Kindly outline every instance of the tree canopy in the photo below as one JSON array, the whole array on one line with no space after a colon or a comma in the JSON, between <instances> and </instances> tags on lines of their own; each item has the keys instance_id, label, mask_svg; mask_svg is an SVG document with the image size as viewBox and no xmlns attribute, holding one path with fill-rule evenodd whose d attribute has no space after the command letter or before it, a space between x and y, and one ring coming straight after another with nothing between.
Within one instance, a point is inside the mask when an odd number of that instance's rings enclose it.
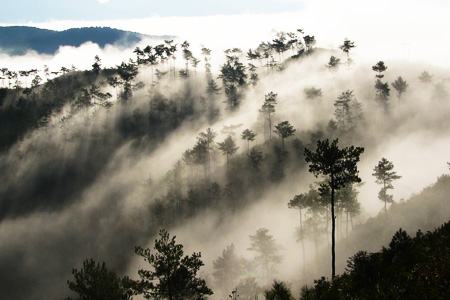
<instances>
[{"instance_id":1,"label":"tree canopy","mask_svg":"<svg viewBox=\"0 0 450 300\"><path fill-rule=\"evenodd\" d=\"M134 289L134 282L127 277L120 278L115 272L107 269L105 263L97 263L92 259L84 260L82 269L73 269L72 272L75 281L68 280L67 282L69 289L78 294L78 298L74 300L130 300L135 293ZM69 300L73 298L66 298Z\"/></svg>"},{"instance_id":2,"label":"tree canopy","mask_svg":"<svg viewBox=\"0 0 450 300\"><path fill-rule=\"evenodd\" d=\"M337 138L330 143L328 139L327 139L323 141L319 140L317 143L317 147L315 152L313 152L307 148L305 148L304 153L306 162L309 163L309 172L313 173L317 178L320 174L326 177L326 181L324 183L331 191L331 203L332 225L332 277L335 277L335 212L334 208L335 204L335 191L343 187L347 184L354 182L361 182L357 165L360 159L360 155L364 152L364 148L351 146L339 150Z\"/></svg>"},{"instance_id":3,"label":"tree canopy","mask_svg":"<svg viewBox=\"0 0 450 300\"><path fill-rule=\"evenodd\" d=\"M393 199L392 195L388 195L387 192L389 189L393 189L392 181L402 178L398 174L397 176L397 172L393 170L394 166L393 163L384 158L383 157L373 169L374 173L372 174L376 179L376 183L382 185L383 185L378 195L379 199L384 202L385 206L385 212L387 212L387 206L386 208L387 203L392 203Z\"/></svg>"},{"instance_id":4,"label":"tree canopy","mask_svg":"<svg viewBox=\"0 0 450 300\"><path fill-rule=\"evenodd\" d=\"M176 244L174 235L171 239L167 230L161 230L159 233L160 238L155 241L154 252L147 248L136 247L135 252L153 267L151 270L140 269L138 273L141 279L138 283L139 292L147 299L157 299L180 300L189 299L191 300L204 299L205 296L213 294L212 290L208 288L204 279L197 277L197 273L204 264L201 260L201 253L194 253L190 256L188 255L184 256L183 245Z\"/></svg>"}]
</instances>

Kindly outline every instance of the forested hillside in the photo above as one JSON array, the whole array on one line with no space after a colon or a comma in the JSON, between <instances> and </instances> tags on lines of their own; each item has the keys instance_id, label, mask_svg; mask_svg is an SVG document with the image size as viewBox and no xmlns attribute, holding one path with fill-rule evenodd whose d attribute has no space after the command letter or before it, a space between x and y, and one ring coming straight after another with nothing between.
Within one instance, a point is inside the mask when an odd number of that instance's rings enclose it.
<instances>
[{"instance_id":1,"label":"forested hillside","mask_svg":"<svg viewBox=\"0 0 450 300\"><path fill-rule=\"evenodd\" d=\"M105 27L73 28L61 31L57 31L24 26L10 26L6 27L0 27L0 52L7 53L11 55L22 55L29 51L35 51L39 54L55 54L61 46L71 46L78 47L85 43L90 42L97 44L102 48L109 44L110 45L129 47L135 45L144 38L151 38L166 39L170 36L149 36L133 32L129 32L121 30Z\"/></svg>"},{"instance_id":2,"label":"forested hillside","mask_svg":"<svg viewBox=\"0 0 450 300\"><path fill-rule=\"evenodd\" d=\"M349 259L344 273L333 280L327 280L323 277L315 281L313 288L303 287L301 294L301 299L425 299L447 299L450 295L448 287L450 282L449 264L450 250L450 224L448 222L434 230L426 233L419 231L412 237L405 231L400 228L393 236L388 247L374 253L369 253L365 251L359 251Z\"/></svg>"},{"instance_id":3,"label":"forested hillside","mask_svg":"<svg viewBox=\"0 0 450 300\"><path fill-rule=\"evenodd\" d=\"M424 233L433 230L449 220L450 212L450 175L443 175L437 179L437 182L410 198L399 203L394 203L386 212L382 211L377 216L370 218L363 224L356 226L352 231L347 238L342 238L337 245L337 251L339 255L337 267L339 273L344 272L347 265L347 259L359 251L374 252L378 251L383 247L387 247L394 234L401 228L408 234L413 237L418 230ZM324 249L319 258L311 263L309 267L311 272L318 278L324 274L328 274L330 270L328 249Z\"/></svg>"},{"instance_id":4,"label":"forested hillside","mask_svg":"<svg viewBox=\"0 0 450 300\"><path fill-rule=\"evenodd\" d=\"M401 227L409 232L430 230L448 220L448 176L442 176L436 185L403 203L396 196L397 189L414 190L427 185L422 177L414 177L424 163L396 163L403 158L429 159L429 169L446 169L450 109L445 70L421 64L408 65L404 62L359 62L351 59L356 43L345 38L339 49L317 49L315 36L299 31L281 33L251 49L230 48L221 53L214 53L205 46L192 45L187 41L167 40L163 43L135 48L129 59L111 67L104 67L100 56L92 57L92 69L79 71L76 66L62 66L57 70L12 70L1 67L0 112L0 240L0 261L2 298L51 299L83 294L76 282L78 272L92 272L113 285L106 290L116 291L127 299L138 294L169 299L180 297L192 299L207 295L214 299L224 299L237 287L240 297L275 297L277 291L292 289L296 297L302 285L322 276L330 276L332 237L336 237L336 267L339 275L347 258L360 250L377 251ZM170 284L158 290L149 282L164 275L164 270L142 271L144 261L155 264L172 250L179 269L173 270L179 294L175 297ZM183 260L183 252L169 232L183 242L188 253L195 252ZM153 242L159 231L154 250Z\"/></svg>"}]
</instances>

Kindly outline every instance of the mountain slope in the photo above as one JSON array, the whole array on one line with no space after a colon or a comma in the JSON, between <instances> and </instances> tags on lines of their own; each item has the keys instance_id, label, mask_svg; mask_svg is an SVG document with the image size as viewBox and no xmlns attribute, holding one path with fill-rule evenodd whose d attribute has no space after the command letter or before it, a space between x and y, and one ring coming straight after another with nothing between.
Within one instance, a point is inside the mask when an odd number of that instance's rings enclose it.
<instances>
[{"instance_id":1,"label":"mountain slope","mask_svg":"<svg viewBox=\"0 0 450 300\"><path fill-rule=\"evenodd\" d=\"M102 48L109 44L113 44L121 46L130 46L140 41L144 38L170 38L167 36L149 36L133 32L126 31L105 27L74 28L62 31L56 31L24 26L11 26L9 27L0 27L0 52L5 52L11 55L21 55L25 53L29 50L34 50L41 54L53 54L58 50L60 46L73 46L77 47L85 43L90 41L97 44Z\"/></svg>"}]
</instances>

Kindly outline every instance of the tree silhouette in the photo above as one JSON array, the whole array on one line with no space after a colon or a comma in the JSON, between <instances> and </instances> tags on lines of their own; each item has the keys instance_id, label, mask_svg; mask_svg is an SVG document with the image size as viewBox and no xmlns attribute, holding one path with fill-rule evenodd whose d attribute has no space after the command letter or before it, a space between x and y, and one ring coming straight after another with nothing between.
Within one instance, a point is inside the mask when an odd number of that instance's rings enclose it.
<instances>
[{"instance_id":1,"label":"tree silhouette","mask_svg":"<svg viewBox=\"0 0 450 300\"><path fill-rule=\"evenodd\" d=\"M354 184L349 184L345 186L345 187L338 191L336 198L339 204L340 208L342 214L345 214L346 218L346 237L348 237L349 229L349 221L353 228L353 216L360 214L360 204L357 199L358 191L354 188Z\"/></svg>"},{"instance_id":2,"label":"tree silhouette","mask_svg":"<svg viewBox=\"0 0 450 300\"><path fill-rule=\"evenodd\" d=\"M184 58L186 62L186 66L185 70L187 75L189 74L188 68L189 62L192 58L192 53L189 49L190 43L186 41L184 41L181 45L183 58Z\"/></svg>"},{"instance_id":3,"label":"tree silhouette","mask_svg":"<svg viewBox=\"0 0 450 300\"><path fill-rule=\"evenodd\" d=\"M375 85L376 93L376 100L380 102L383 106L386 112L388 109L389 105L388 100L389 102L389 96L390 90L388 82L384 83L380 80L384 77L383 71L384 72L387 68L383 61L378 61L376 65L372 66L372 70L378 73L374 76L377 78L376 81Z\"/></svg>"},{"instance_id":4,"label":"tree silhouette","mask_svg":"<svg viewBox=\"0 0 450 300\"><path fill-rule=\"evenodd\" d=\"M73 269L72 271L75 281L68 280L67 282L69 289L78 294L78 298L74 300L95 299L127 300L130 300L135 293L133 289L135 287L135 283L127 277L121 278L116 275L116 273L107 269L105 263L97 263L92 259L84 261L82 269ZM66 298L69 300L72 298Z\"/></svg>"},{"instance_id":5,"label":"tree silhouette","mask_svg":"<svg viewBox=\"0 0 450 300\"><path fill-rule=\"evenodd\" d=\"M356 47L354 43L355 42L353 42L346 38L341 46L338 47L341 49L345 54L346 52L347 58L347 62L350 63L349 53L351 49Z\"/></svg>"},{"instance_id":6,"label":"tree silhouette","mask_svg":"<svg viewBox=\"0 0 450 300\"><path fill-rule=\"evenodd\" d=\"M404 93L409 85L407 83L400 75L395 81L391 83L392 87L396 90L398 94L397 95L399 100L401 97L402 93Z\"/></svg>"},{"instance_id":7,"label":"tree silhouette","mask_svg":"<svg viewBox=\"0 0 450 300\"><path fill-rule=\"evenodd\" d=\"M284 139L289 138L287 137L293 136L296 130L293 127L289 122L290 121L284 121L275 126L274 134L275 132L282 140L282 151L284 152L285 149L284 144Z\"/></svg>"},{"instance_id":8,"label":"tree silhouette","mask_svg":"<svg viewBox=\"0 0 450 300\"><path fill-rule=\"evenodd\" d=\"M282 54L289 49L290 45L286 42L286 34L282 32L278 34L278 38L277 39L273 39L272 43L270 44L273 49L279 54L279 59L281 64L282 60Z\"/></svg>"},{"instance_id":9,"label":"tree silhouette","mask_svg":"<svg viewBox=\"0 0 450 300\"><path fill-rule=\"evenodd\" d=\"M252 166L255 170L259 170L259 168L260 164L263 159L263 153L255 147L253 147L248 155L248 156L251 162Z\"/></svg>"},{"instance_id":10,"label":"tree silhouette","mask_svg":"<svg viewBox=\"0 0 450 300\"><path fill-rule=\"evenodd\" d=\"M335 278L335 192L351 182L361 182L361 179L358 175L357 163L361 154L364 152L364 148L351 146L341 149L338 148L338 139L334 140L330 144L328 139L323 141L319 140L317 143L317 147L315 152L310 151L307 147L304 151L306 163L309 163L309 172L313 173L315 177L322 175L327 178L324 184L331 190L331 207L332 229L332 277Z\"/></svg>"},{"instance_id":11,"label":"tree silhouette","mask_svg":"<svg viewBox=\"0 0 450 300\"><path fill-rule=\"evenodd\" d=\"M379 199L384 202L385 206L385 213L387 213L387 203L393 203L393 196L387 194L387 190L393 189L392 181L402 178L394 171L392 171L394 167L393 163L384 158L382 158L377 165L373 168L374 173L372 174L376 179L377 184L383 185L378 195Z\"/></svg>"},{"instance_id":12,"label":"tree silhouette","mask_svg":"<svg viewBox=\"0 0 450 300\"><path fill-rule=\"evenodd\" d=\"M42 82L42 78L38 75L36 75L33 79L31 83L31 89L33 92L33 99L35 95L35 94L34 90L38 89L41 82Z\"/></svg>"},{"instance_id":13,"label":"tree silhouette","mask_svg":"<svg viewBox=\"0 0 450 300\"><path fill-rule=\"evenodd\" d=\"M132 52L135 53L136 57L136 62L139 66L140 65L145 63L145 58L144 60L145 56L144 51L139 48L141 47L136 47L134 51Z\"/></svg>"},{"instance_id":14,"label":"tree silhouette","mask_svg":"<svg viewBox=\"0 0 450 300\"><path fill-rule=\"evenodd\" d=\"M384 75L382 74L387 68L387 67L383 61L378 61L373 67L372 65L372 70L378 73L375 77L380 79L384 77Z\"/></svg>"},{"instance_id":15,"label":"tree silhouette","mask_svg":"<svg viewBox=\"0 0 450 300\"><path fill-rule=\"evenodd\" d=\"M341 132L345 132L354 128L354 121L359 118L358 111L353 111L355 107L355 102L358 103L354 95L353 96L353 91L347 90L340 95L335 102L334 105L336 108L334 114L336 118L338 128Z\"/></svg>"},{"instance_id":16,"label":"tree silhouette","mask_svg":"<svg viewBox=\"0 0 450 300\"><path fill-rule=\"evenodd\" d=\"M272 58L272 55L273 49L270 44L265 42L261 42L256 51L256 53L260 53L259 58L262 58L266 60L266 65L265 65L268 69L270 66L270 58Z\"/></svg>"},{"instance_id":17,"label":"tree silhouette","mask_svg":"<svg viewBox=\"0 0 450 300\"><path fill-rule=\"evenodd\" d=\"M262 291L262 289L258 284L255 277L248 277L240 281L236 288L239 293L240 299L257 299L257 295Z\"/></svg>"},{"instance_id":18,"label":"tree silhouette","mask_svg":"<svg viewBox=\"0 0 450 300\"><path fill-rule=\"evenodd\" d=\"M287 286L283 281L275 280L274 281L270 290L265 290L265 299L268 300L293 300L295 299L292 294L290 290Z\"/></svg>"},{"instance_id":19,"label":"tree silhouette","mask_svg":"<svg viewBox=\"0 0 450 300\"><path fill-rule=\"evenodd\" d=\"M250 73L250 83L254 86L256 86L259 80L258 73L256 71L256 66L250 63L248 65L248 69Z\"/></svg>"},{"instance_id":20,"label":"tree silhouette","mask_svg":"<svg viewBox=\"0 0 450 300\"><path fill-rule=\"evenodd\" d=\"M126 101L130 99L132 95L133 90L143 87L143 83L132 84L132 82L138 74L138 70L137 66L131 59L129 63L122 62L117 68L118 74L121 80L116 82L119 83L123 86L123 90L120 95L120 99Z\"/></svg>"},{"instance_id":21,"label":"tree silhouette","mask_svg":"<svg viewBox=\"0 0 450 300\"><path fill-rule=\"evenodd\" d=\"M251 246L247 249L250 251L254 251L257 253L255 258L255 262L262 267L264 277L267 281L270 271L274 272L274 266L282 262L282 256L278 254L278 247L272 235L268 235L268 229L264 228L257 229L256 235L249 235Z\"/></svg>"},{"instance_id":22,"label":"tree silhouette","mask_svg":"<svg viewBox=\"0 0 450 300\"><path fill-rule=\"evenodd\" d=\"M205 280L198 278L197 274L200 268L204 265L201 259L201 253L194 253L190 256L184 256L183 245L175 243L175 236L170 238L169 233L163 229L159 233L160 238L155 241L154 252L147 248L136 247L135 252L153 267L151 270L140 269L138 273L141 279L137 284L139 293L143 294L144 298L149 299L163 299L174 300L189 299L193 300L200 299L204 299L204 296L214 294L207 286Z\"/></svg>"},{"instance_id":23,"label":"tree silhouette","mask_svg":"<svg viewBox=\"0 0 450 300\"><path fill-rule=\"evenodd\" d=\"M247 84L247 74L245 73L246 67L240 62L238 56L228 55L226 57L226 63L221 67L220 74L218 77L222 79L225 92L227 99L228 108L233 111L239 106L242 96L243 91Z\"/></svg>"},{"instance_id":24,"label":"tree silhouette","mask_svg":"<svg viewBox=\"0 0 450 300\"><path fill-rule=\"evenodd\" d=\"M221 256L213 261L213 276L215 281L215 285L220 288L223 292L227 293L237 285L238 280L242 273L243 269L243 259L239 257L236 253L234 244L231 244L224 249Z\"/></svg>"},{"instance_id":25,"label":"tree silhouette","mask_svg":"<svg viewBox=\"0 0 450 300\"><path fill-rule=\"evenodd\" d=\"M303 37L307 53L309 54L310 53L313 51L313 47L316 43L315 37L313 36L307 35Z\"/></svg>"},{"instance_id":26,"label":"tree silhouette","mask_svg":"<svg viewBox=\"0 0 450 300\"><path fill-rule=\"evenodd\" d=\"M254 141L256 136L256 135L252 130L248 129L247 129L242 132L241 137L242 139L247 141L248 142L248 146L247 153L248 154L250 150L249 145L250 141Z\"/></svg>"},{"instance_id":27,"label":"tree silhouette","mask_svg":"<svg viewBox=\"0 0 450 300\"><path fill-rule=\"evenodd\" d=\"M173 75L174 81L176 77L175 62L176 56L175 58L175 53L177 50L177 44L173 45L172 46L173 40L166 40L164 41L166 46L165 49L166 55L169 61L169 69L171 69L173 73L174 77ZM170 61L172 61L173 67L173 71L170 67Z\"/></svg>"},{"instance_id":28,"label":"tree silhouette","mask_svg":"<svg viewBox=\"0 0 450 300\"><path fill-rule=\"evenodd\" d=\"M304 232L302 216L303 215L303 211L307 209L310 205L310 199L307 195L303 194L298 194L300 195L295 195L293 199L290 200L288 204L288 208L293 209L298 209L299 211L299 217L300 229L299 234L300 232L299 238L302 245L303 265L306 266L305 250L304 243Z\"/></svg>"},{"instance_id":29,"label":"tree silhouette","mask_svg":"<svg viewBox=\"0 0 450 300\"><path fill-rule=\"evenodd\" d=\"M217 133L210 128L207 128L205 132L200 133L198 138L196 138L200 141L203 141L206 147L206 156L207 154L206 161L206 166L208 177L209 178L210 171L211 165L211 152L213 151L215 143L214 144L214 140L217 136Z\"/></svg>"},{"instance_id":30,"label":"tree silhouette","mask_svg":"<svg viewBox=\"0 0 450 300\"><path fill-rule=\"evenodd\" d=\"M306 88L304 89L304 93L306 97L308 100L312 100L314 105L314 111L316 114L316 102L322 98L322 90L314 87L309 87L311 88Z\"/></svg>"},{"instance_id":31,"label":"tree silhouette","mask_svg":"<svg viewBox=\"0 0 450 300\"><path fill-rule=\"evenodd\" d=\"M97 54L94 59L94 64L92 66L92 72L97 75L99 75L101 68L101 60Z\"/></svg>"},{"instance_id":32,"label":"tree silhouette","mask_svg":"<svg viewBox=\"0 0 450 300\"><path fill-rule=\"evenodd\" d=\"M218 149L222 151L225 156L226 154L227 162L227 169L229 173L229 157L235 153L239 147L236 146L235 142L231 136L228 136L222 143L218 143Z\"/></svg>"},{"instance_id":33,"label":"tree silhouette","mask_svg":"<svg viewBox=\"0 0 450 300\"><path fill-rule=\"evenodd\" d=\"M328 64L325 66L332 72L334 72L339 67L340 63L340 59L332 55L329 60Z\"/></svg>"},{"instance_id":34,"label":"tree silhouette","mask_svg":"<svg viewBox=\"0 0 450 300\"><path fill-rule=\"evenodd\" d=\"M272 128L271 130L272 120L272 116L275 112L275 106L277 103L276 99L278 94L271 92L266 95L265 96L265 100L260 110L259 111L264 114L264 115L268 122L269 128L269 140L271 140L271 134Z\"/></svg>"},{"instance_id":35,"label":"tree silhouette","mask_svg":"<svg viewBox=\"0 0 450 300\"><path fill-rule=\"evenodd\" d=\"M287 35L289 38L289 42L288 40L287 45L292 51L292 57L294 57L297 55L295 51L296 50L297 50L297 54L303 47L303 44L300 39L297 33L293 32L288 32Z\"/></svg>"},{"instance_id":36,"label":"tree silhouette","mask_svg":"<svg viewBox=\"0 0 450 300\"><path fill-rule=\"evenodd\" d=\"M425 71L424 70L421 74L421 76L419 78L420 81L425 84L428 84L432 82L433 75L430 75L429 72Z\"/></svg>"}]
</instances>

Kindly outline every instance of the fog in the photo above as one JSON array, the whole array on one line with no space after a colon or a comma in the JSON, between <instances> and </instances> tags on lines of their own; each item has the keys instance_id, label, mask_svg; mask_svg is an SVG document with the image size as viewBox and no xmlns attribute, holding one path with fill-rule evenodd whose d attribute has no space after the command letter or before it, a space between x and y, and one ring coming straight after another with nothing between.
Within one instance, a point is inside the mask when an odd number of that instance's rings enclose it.
<instances>
[{"instance_id":1,"label":"fog","mask_svg":"<svg viewBox=\"0 0 450 300\"><path fill-rule=\"evenodd\" d=\"M335 110L334 102L342 92L350 89L363 105L365 123L357 134L341 138L340 146L352 144L366 148L358 167L364 185L358 188L362 214L354 223L363 225L367 218L376 216L385 205L377 197L380 188L372 175L374 167L383 156L393 162L401 179L394 182L393 200L407 199L435 181L437 177L447 172L448 150L450 146L450 102L447 95L440 98L435 95L435 85L442 82L447 89L448 63L439 53L423 52L422 45L414 44L414 49L405 57L399 41L383 35L356 33L355 28L344 22L340 26L314 27L321 19L313 21L313 13L323 9L307 1L309 7L304 12L274 15L277 30L296 31L300 16L305 16L306 34L315 35L319 46L330 48L289 63L282 72L259 70L260 80L257 86L246 91L239 110L230 113L221 102L226 99L223 93L216 98L222 115L211 123L203 117L189 119L159 140L142 137L121 140L117 125L123 116L134 116L135 112L149 113L148 103L152 93L149 82L151 69L141 69L138 80L144 80L148 86L134 94L132 101L126 107L114 101L110 109L91 107L74 115L68 124L69 138L62 132L61 119L69 114L69 105L54 113L48 125L30 132L0 157L3 169L1 195L4 208L0 225L0 267L2 271L1 290L5 297L35 299L61 298L70 294L66 284L72 268L80 268L83 260L91 257L98 261L104 261L120 273L136 278L138 269L146 266L145 262L134 254L134 246L152 247L156 232L161 229L148 208L167 192L166 175L182 157L183 151L194 146L199 133L209 127L218 132L217 142L223 141L226 135L220 133L223 126L242 124L237 131L236 140L239 147L236 160L246 158L246 144L238 137L245 128L257 128L258 112L266 94L272 91L279 94L273 124L287 120L296 128L296 136L309 147L314 147L311 132L325 129ZM309 185L317 181L305 168L294 169L294 165L285 167L285 175L280 182L260 187L261 194L254 198L252 194L246 195L248 204L231 211L209 208L170 226L169 231L185 248L187 254L201 250L204 263L203 275L212 276L213 262L227 245L234 244L238 254L250 259L254 255L247 250L250 245L249 237L260 228L266 227L279 245L283 260L273 277L293 283L309 283L314 279L303 273L301 248L295 237L295 228L298 224L298 211L288 209L287 204L294 195L307 192ZM200 58L200 44L212 48L214 78L224 60L223 49L239 46L245 51L275 37L266 15L190 18L161 18L131 21L126 24L116 21L105 24L123 29L152 28L152 34L175 34L178 42L192 39L191 48L195 56ZM99 55L104 67L112 67L131 58L134 47L122 50L111 45L102 50L92 43L76 48L63 46L53 57L31 53L18 57L0 56L0 64L12 69L41 68L45 64L55 70L75 64L79 69L90 69L95 55ZM375 74L371 66L383 59L388 67L382 80L390 83L401 75L410 85L399 100L391 88L389 115L375 101ZM95 172L75 185L75 191L66 186L49 195L39 190L41 173L61 173L72 166L75 171L94 166ZM355 60L351 67L343 66L331 73L325 66L331 54L339 56L344 62L346 55L335 50L346 36L355 41L357 46L349 55ZM160 91L167 97L174 97L187 86L194 86L192 78L174 85L168 80L160 84ZM223 186L226 182L225 157L219 153L213 175ZM323 97L315 106L304 96L304 89L310 87L322 88ZM321 16L333 23L341 7L325 0L326 8ZM401 4L386 11L389 21L381 27L393 26ZM378 20L363 22L364 12L353 20L381 31ZM314 269L314 244L307 241L307 261ZM418 78L424 70L433 75L433 83L425 86ZM14 193L31 197L18 204L7 204ZM204 91L203 61L198 68L199 91ZM420 33L412 33L418 24L413 23L404 40L412 40ZM48 198L48 204L42 206L34 197L40 192ZM47 28L73 25L73 22L40 24ZM263 132L259 131L255 144L263 145L265 141ZM383 2L358 11L380 10ZM225 22L232 24L226 33L217 27ZM409 4L417 9L425 5L422 1L414 1ZM266 147L271 149L281 141L275 139ZM177 69L184 65L182 58L177 57ZM215 294L211 299L222 299L227 295ZM155 44L159 41L144 41L140 45ZM255 28L245 24L257 21ZM207 20L215 26L203 26ZM239 29L240 35L229 41ZM395 44L393 48L386 47L390 42ZM285 142L291 146L292 137ZM412 18L419 12L413 9ZM404 23L411 18L403 16ZM324 242L323 251L329 250Z\"/></svg>"}]
</instances>

